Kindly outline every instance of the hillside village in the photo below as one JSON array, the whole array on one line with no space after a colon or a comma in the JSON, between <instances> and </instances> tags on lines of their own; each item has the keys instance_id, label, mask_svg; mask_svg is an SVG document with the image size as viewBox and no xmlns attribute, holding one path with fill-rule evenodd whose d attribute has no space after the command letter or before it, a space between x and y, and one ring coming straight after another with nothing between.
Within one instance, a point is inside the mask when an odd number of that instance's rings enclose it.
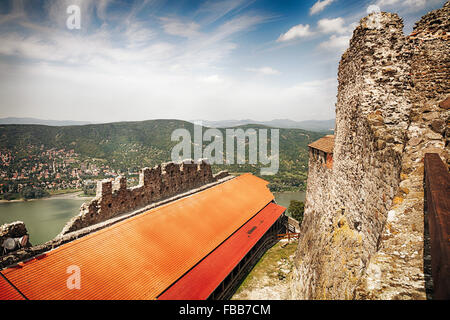
<instances>
[{"instance_id":1,"label":"hillside village","mask_svg":"<svg viewBox=\"0 0 450 320\"><path fill-rule=\"evenodd\" d=\"M82 189L83 186L93 184L92 179L99 179L105 177L114 177L121 173L113 169L109 165L99 161L91 161L81 160L79 155L72 148L71 150L50 148L46 150L43 145L36 151L32 145L26 147L27 156L23 156L23 151L17 151L9 149L0 150L0 194L5 200L10 199L21 192L25 187L39 188L51 191L77 189Z\"/></svg>"}]
</instances>

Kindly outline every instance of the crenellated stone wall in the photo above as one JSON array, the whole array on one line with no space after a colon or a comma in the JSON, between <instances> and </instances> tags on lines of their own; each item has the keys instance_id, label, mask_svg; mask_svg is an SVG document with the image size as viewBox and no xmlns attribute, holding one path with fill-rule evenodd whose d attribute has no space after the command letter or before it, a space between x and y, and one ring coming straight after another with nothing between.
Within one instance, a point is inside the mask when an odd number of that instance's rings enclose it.
<instances>
[{"instance_id":1,"label":"crenellated stone wall","mask_svg":"<svg viewBox=\"0 0 450 320\"><path fill-rule=\"evenodd\" d=\"M150 204L199 187L203 185L211 183L227 176L228 172L221 172L213 176L210 164L205 159L198 162L190 161L185 161L181 163L167 163L151 168L145 168L140 171L139 183L136 187L127 188L127 182L126 177L120 176L115 179L109 179L98 182L96 197L88 203L83 204L80 210L80 214L72 219L68 223L63 229L60 235L66 234L112 218L118 215L132 211Z\"/></svg>"},{"instance_id":2,"label":"crenellated stone wall","mask_svg":"<svg viewBox=\"0 0 450 320\"><path fill-rule=\"evenodd\" d=\"M403 34L403 22L397 15L388 13L374 14L361 20L340 63L338 76L339 86L336 110L336 125L333 169L325 169L310 158L305 211L291 284L291 299L366 299L425 298L425 286L423 266L423 245L424 241L423 214L423 191L419 191L420 171L423 179L423 150L439 152L444 159L448 159L448 143L445 139L445 124L449 118L448 111L439 107L439 101L449 94L448 26L449 2L443 8L433 13L416 27L416 35L408 37ZM426 36L429 41L422 38L423 30L431 30L435 37ZM387 254L400 259L386 259ZM375 264L377 257L385 263ZM409 191L408 201L402 202ZM387 239L386 232L392 236Z\"/></svg>"}]
</instances>

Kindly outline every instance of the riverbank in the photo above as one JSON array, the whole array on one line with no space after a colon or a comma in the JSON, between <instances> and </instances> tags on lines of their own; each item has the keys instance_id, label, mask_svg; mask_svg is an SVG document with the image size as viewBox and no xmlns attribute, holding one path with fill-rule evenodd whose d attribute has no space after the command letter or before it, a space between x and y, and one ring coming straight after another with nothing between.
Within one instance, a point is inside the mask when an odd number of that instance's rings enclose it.
<instances>
[{"instance_id":1,"label":"riverbank","mask_svg":"<svg viewBox=\"0 0 450 320\"><path fill-rule=\"evenodd\" d=\"M43 198L39 200L45 200L62 199L81 200L87 199L86 200L94 198L93 196L88 196L84 195L83 191L78 191L76 192L68 193L52 195L49 197Z\"/></svg>"},{"instance_id":2,"label":"riverbank","mask_svg":"<svg viewBox=\"0 0 450 320\"><path fill-rule=\"evenodd\" d=\"M71 200L89 200L93 198L93 196L85 196L82 191L70 191L70 192L51 195L50 196L38 199L32 199L24 200L26 199L5 200L0 200L0 204L5 203L18 203L35 201L42 200L66 199Z\"/></svg>"}]
</instances>

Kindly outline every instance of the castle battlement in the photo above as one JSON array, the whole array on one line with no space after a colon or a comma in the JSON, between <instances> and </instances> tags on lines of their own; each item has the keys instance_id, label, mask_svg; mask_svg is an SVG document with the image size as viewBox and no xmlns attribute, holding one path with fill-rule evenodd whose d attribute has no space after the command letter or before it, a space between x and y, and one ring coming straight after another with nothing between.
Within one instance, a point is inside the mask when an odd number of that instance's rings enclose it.
<instances>
[{"instance_id":1,"label":"castle battlement","mask_svg":"<svg viewBox=\"0 0 450 320\"><path fill-rule=\"evenodd\" d=\"M89 202L83 204L80 210L80 214L72 219L64 228L60 235L63 235L104 221L148 205L200 187L207 184L217 181L228 176L228 172L221 172L216 175L213 175L210 164L204 159L198 161L186 160L181 163L170 162L150 168L145 168L141 170L138 185L130 188L127 187L127 180L125 176L120 176L114 179L106 179L98 182L97 185L96 197Z\"/></svg>"}]
</instances>

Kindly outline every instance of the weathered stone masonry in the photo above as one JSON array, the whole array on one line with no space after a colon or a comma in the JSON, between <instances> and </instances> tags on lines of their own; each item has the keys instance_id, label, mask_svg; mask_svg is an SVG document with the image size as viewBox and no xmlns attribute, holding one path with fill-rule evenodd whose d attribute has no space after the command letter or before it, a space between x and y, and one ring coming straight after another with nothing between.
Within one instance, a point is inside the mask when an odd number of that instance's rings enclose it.
<instances>
[{"instance_id":1,"label":"weathered stone masonry","mask_svg":"<svg viewBox=\"0 0 450 320\"><path fill-rule=\"evenodd\" d=\"M432 298L431 270L428 266L431 258L427 248L428 238L426 230L427 217L424 213L424 157L426 153L436 153L449 164L449 128L450 111L441 102L449 98L450 88L450 20L450 5L448 1L442 9L431 12L423 17L416 25L412 34L406 38L408 50L412 53L411 62L411 76L413 87L410 95L411 103L410 122L406 132L407 138L403 154L399 187L392 205L388 211L385 227L381 235L381 244L378 251L372 256L365 275L361 280L356 291L356 299L419 299Z\"/></svg>"},{"instance_id":2,"label":"weathered stone masonry","mask_svg":"<svg viewBox=\"0 0 450 320\"><path fill-rule=\"evenodd\" d=\"M403 23L396 14L383 13L378 16L378 24L372 24L374 16L362 19L339 66L339 88L336 109L336 125L333 169L326 169L310 157L305 213L291 287L291 297L295 299L366 299L425 298L423 262L423 189L420 184L423 177L423 156L425 152L438 152L444 160L448 160L448 110L438 106L449 93L449 61L448 32L449 2L443 9L430 13L417 24L413 34L408 37L403 35Z\"/></svg>"},{"instance_id":3,"label":"weathered stone masonry","mask_svg":"<svg viewBox=\"0 0 450 320\"><path fill-rule=\"evenodd\" d=\"M0 244L3 244L6 239L11 238L20 238L28 235L28 232L24 223L19 221L18 222L14 222L9 224L7 224L0 226ZM2 247L0 247L0 257L2 254Z\"/></svg>"}]
</instances>

